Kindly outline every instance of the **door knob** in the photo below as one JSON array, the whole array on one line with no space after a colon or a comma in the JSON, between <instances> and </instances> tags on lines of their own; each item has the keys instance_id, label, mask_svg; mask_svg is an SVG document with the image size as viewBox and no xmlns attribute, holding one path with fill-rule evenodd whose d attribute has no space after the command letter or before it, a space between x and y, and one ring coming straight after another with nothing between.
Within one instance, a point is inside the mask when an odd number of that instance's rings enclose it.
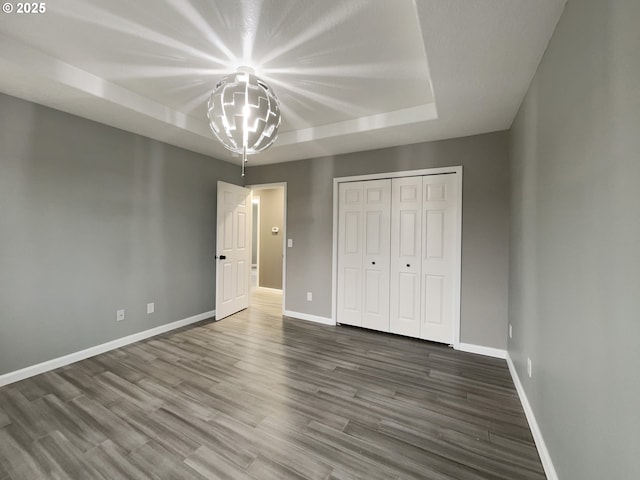
<instances>
[{"instance_id":1,"label":"door knob","mask_svg":"<svg viewBox=\"0 0 640 480\"><path fill-rule=\"evenodd\" d=\"M375 265L377 263L374 261L372 261L372 265Z\"/></svg>"},{"instance_id":2,"label":"door knob","mask_svg":"<svg viewBox=\"0 0 640 480\"><path fill-rule=\"evenodd\" d=\"M214 257L217 259L221 259L222 260L226 259L226 256L225 255L222 255Z\"/></svg>"},{"instance_id":3,"label":"door knob","mask_svg":"<svg viewBox=\"0 0 640 480\"><path fill-rule=\"evenodd\" d=\"M410 267L410 264L406 264L407 267Z\"/></svg>"}]
</instances>

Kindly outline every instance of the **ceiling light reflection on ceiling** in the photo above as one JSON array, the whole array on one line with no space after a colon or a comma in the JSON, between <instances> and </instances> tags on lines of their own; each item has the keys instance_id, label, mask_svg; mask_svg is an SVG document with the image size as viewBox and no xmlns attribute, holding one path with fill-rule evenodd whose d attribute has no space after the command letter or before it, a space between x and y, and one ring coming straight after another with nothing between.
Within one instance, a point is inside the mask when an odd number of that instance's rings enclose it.
<instances>
[{"instance_id":1,"label":"ceiling light reflection on ceiling","mask_svg":"<svg viewBox=\"0 0 640 480\"><path fill-rule=\"evenodd\" d=\"M237 72L223 78L216 86L208 102L207 114L211 129L220 142L230 151L243 155L242 164L242 176L244 176L244 170L248 155L255 154L266 149L272 145L276 139L281 120L280 107L277 97L268 85L263 80L256 76L250 67L240 67Z\"/></svg>"}]
</instances>

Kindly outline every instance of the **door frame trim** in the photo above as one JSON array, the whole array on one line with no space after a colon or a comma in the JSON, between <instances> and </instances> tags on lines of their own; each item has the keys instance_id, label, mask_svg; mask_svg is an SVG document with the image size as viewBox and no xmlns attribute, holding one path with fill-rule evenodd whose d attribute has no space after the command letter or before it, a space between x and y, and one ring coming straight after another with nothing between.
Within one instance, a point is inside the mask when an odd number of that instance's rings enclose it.
<instances>
[{"instance_id":1,"label":"door frame trim","mask_svg":"<svg viewBox=\"0 0 640 480\"><path fill-rule=\"evenodd\" d=\"M251 193L252 206L255 205L257 206L257 229L259 233L261 227L260 218L261 211L260 206L260 197L257 197L258 202L254 203L253 189ZM260 238L258 234L256 244L256 266L257 277L256 279L258 285L259 283L259 271L260 249ZM252 243L253 241L253 222L252 224ZM252 244L252 257L253 255L253 242ZM253 269L253 262L252 267Z\"/></svg>"},{"instance_id":2,"label":"door frame trim","mask_svg":"<svg viewBox=\"0 0 640 480\"><path fill-rule=\"evenodd\" d=\"M453 284L454 292L453 347L457 350L460 346L461 282L462 225L462 212L463 208L462 187L463 166L453 166L406 171L392 172L333 178L333 233L332 256L332 318L333 324L337 324L337 280L338 270L337 266L338 258L338 205L339 195L338 188L340 183L419 176L446 174L456 174L458 186L458 205L456 222L457 228L455 243L455 250L457 254L454 262L455 268Z\"/></svg>"},{"instance_id":3,"label":"door frame trim","mask_svg":"<svg viewBox=\"0 0 640 480\"><path fill-rule=\"evenodd\" d=\"M287 181L283 182L246 185L245 188L249 188L253 194L253 190L265 190L277 188L283 188L284 193L283 204L283 228L282 237L283 247L282 270L282 314L285 315L286 305L286 269L287 247ZM254 238L251 234L251 240Z\"/></svg>"}]
</instances>

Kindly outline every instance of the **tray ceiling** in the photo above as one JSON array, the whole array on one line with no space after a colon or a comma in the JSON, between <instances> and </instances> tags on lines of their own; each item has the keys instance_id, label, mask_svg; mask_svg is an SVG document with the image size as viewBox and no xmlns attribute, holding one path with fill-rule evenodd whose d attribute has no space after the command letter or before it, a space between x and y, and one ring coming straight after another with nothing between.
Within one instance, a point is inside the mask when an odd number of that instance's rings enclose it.
<instances>
[{"instance_id":1,"label":"tray ceiling","mask_svg":"<svg viewBox=\"0 0 640 480\"><path fill-rule=\"evenodd\" d=\"M279 138L271 149L250 159L253 164L271 163L508 129L562 11L565 0L491 0L483 2L427 0L364 0L305 2L294 0L177 0L132 2L120 0L59 0L47 3L46 14L3 14L0 18L0 91L225 160L239 162L237 157L224 149L209 132L205 104L218 79L242 65L252 66L271 86L280 99L283 117Z\"/></svg>"}]
</instances>

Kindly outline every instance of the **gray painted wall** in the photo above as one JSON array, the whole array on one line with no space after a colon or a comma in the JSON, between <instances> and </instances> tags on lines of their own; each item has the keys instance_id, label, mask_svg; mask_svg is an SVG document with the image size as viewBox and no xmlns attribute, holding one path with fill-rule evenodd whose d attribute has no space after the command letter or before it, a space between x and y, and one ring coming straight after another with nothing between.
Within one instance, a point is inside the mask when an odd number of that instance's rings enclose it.
<instances>
[{"instance_id":1,"label":"gray painted wall","mask_svg":"<svg viewBox=\"0 0 640 480\"><path fill-rule=\"evenodd\" d=\"M514 333L509 349L561 480L640 479L640 377L638 371L640 364L640 124L640 1L585 0L576 2L569 1L512 129L512 217L510 272L510 316ZM533 361L533 378L526 377L526 357Z\"/></svg>"},{"instance_id":2,"label":"gray painted wall","mask_svg":"<svg viewBox=\"0 0 640 480\"><path fill-rule=\"evenodd\" d=\"M215 262L216 180L238 183L241 177L238 167L77 117L0 94L0 374L18 369L164 324L213 310L215 299ZM116 309L126 309L126 320L115 323ZM145 311L147 302L155 302L155 313L148 316Z\"/></svg>"},{"instance_id":3,"label":"gray painted wall","mask_svg":"<svg viewBox=\"0 0 640 480\"><path fill-rule=\"evenodd\" d=\"M490 134L433 142L271 165L249 167L247 173L247 183L254 185L264 183L287 182L287 237L293 239L293 248L287 248L286 295L286 310L331 318L333 198L333 178L356 175L459 165L463 165L463 218L461 336L463 342L502 349L506 348L508 264L508 180L508 132ZM313 302L308 302L305 296L308 291L313 292Z\"/></svg>"},{"instance_id":4,"label":"gray painted wall","mask_svg":"<svg viewBox=\"0 0 640 480\"><path fill-rule=\"evenodd\" d=\"M282 265L283 259L284 212L284 188L256 190L255 195L260 197L260 220L259 267L259 286L276 289L282 289L283 269ZM272 233L272 227L277 227L281 230L276 234Z\"/></svg>"}]
</instances>

